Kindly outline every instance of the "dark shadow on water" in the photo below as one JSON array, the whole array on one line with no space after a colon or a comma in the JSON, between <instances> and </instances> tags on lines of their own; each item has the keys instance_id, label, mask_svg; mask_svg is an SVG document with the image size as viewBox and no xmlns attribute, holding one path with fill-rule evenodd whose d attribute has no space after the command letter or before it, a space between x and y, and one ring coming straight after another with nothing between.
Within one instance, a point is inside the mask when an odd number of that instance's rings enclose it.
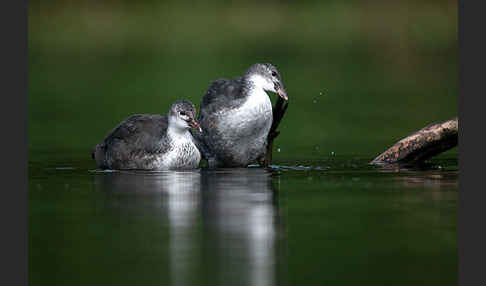
<instances>
[{"instance_id":1,"label":"dark shadow on water","mask_svg":"<svg viewBox=\"0 0 486 286\"><path fill-rule=\"evenodd\" d=\"M123 172L99 173L94 176L95 191L105 193L104 200L99 206L100 211L123 216L135 216L158 221L161 227L165 227L169 237L168 250L169 273L171 285L281 285L279 272L285 261L281 241L281 218L279 214L277 195L272 183L271 173L262 168L250 168L246 169L219 169L213 170L203 169L195 171L150 173L144 172Z\"/></svg>"}]
</instances>

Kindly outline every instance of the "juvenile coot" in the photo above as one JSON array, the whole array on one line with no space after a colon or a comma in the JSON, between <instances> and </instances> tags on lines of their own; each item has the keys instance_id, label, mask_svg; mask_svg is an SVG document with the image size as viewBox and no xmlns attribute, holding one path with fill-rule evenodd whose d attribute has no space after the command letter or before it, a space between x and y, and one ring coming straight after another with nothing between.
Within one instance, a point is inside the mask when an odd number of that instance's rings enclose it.
<instances>
[{"instance_id":1,"label":"juvenile coot","mask_svg":"<svg viewBox=\"0 0 486 286\"><path fill-rule=\"evenodd\" d=\"M201 155L195 144L194 139L189 131L190 127L203 131L195 119L196 115L195 106L190 102L181 100L175 102L170 109L168 115L148 114L137 114L131 116L109 132L102 142L96 145L92 152L92 158L96 160L98 167L102 169L108 169L125 170L129 169L148 170L189 169L197 168L201 159Z\"/></svg>"},{"instance_id":2,"label":"juvenile coot","mask_svg":"<svg viewBox=\"0 0 486 286\"><path fill-rule=\"evenodd\" d=\"M204 132L199 134L195 133L194 135L204 158L210 167L246 167L254 161L259 161L264 158L266 151L267 137L273 120L272 111L272 104L269 97L265 91L270 91L276 93L285 100L288 100L279 71L270 63L257 63L250 67L243 76L232 79L218 79L212 82L202 100L200 106L200 111L198 121Z\"/></svg>"}]
</instances>

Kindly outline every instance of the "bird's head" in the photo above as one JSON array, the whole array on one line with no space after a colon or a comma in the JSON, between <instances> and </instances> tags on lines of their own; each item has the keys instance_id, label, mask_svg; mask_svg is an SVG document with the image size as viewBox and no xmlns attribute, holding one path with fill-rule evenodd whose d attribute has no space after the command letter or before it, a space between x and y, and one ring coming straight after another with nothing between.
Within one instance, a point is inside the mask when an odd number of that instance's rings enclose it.
<instances>
[{"instance_id":1,"label":"bird's head","mask_svg":"<svg viewBox=\"0 0 486 286\"><path fill-rule=\"evenodd\" d=\"M285 100L289 100L283 84L280 74L276 68L276 67L269 63L256 63L249 68L245 74L246 77L257 87L259 87L267 91L270 91L276 93Z\"/></svg>"},{"instance_id":2,"label":"bird's head","mask_svg":"<svg viewBox=\"0 0 486 286\"><path fill-rule=\"evenodd\" d=\"M169 111L169 125L181 131L185 131L191 128L196 128L199 132L203 132L197 121L195 120L196 116L196 111L195 107L191 102L184 100L177 100L171 107Z\"/></svg>"}]
</instances>

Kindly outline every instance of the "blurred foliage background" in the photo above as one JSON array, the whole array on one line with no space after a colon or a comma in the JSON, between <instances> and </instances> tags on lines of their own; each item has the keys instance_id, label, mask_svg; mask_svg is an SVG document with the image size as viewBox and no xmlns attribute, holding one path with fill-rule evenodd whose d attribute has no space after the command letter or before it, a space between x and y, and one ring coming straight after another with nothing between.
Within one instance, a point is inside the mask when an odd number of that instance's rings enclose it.
<instances>
[{"instance_id":1,"label":"blurred foliage background","mask_svg":"<svg viewBox=\"0 0 486 286\"><path fill-rule=\"evenodd\" d=\"M331 153L371 158L383 151L397 140L430 123L445 120L457 115L457 2L452 0L346 1L132 1L29 1L28 30L29 71L28 76L28 121L29 155L31 159L45 151L77 154L90 161L90 150L118 123L134 113L165 113L175 99L189 99L197 106L211 81L218 78L239 76L254 62L272 62L280 71L290 99L289 109L280 126L281 134L275 142L275 160L316 159L328 157ZM446 153L457 157L457 149ZM269 94L274 102L277 95Z\"/></svg>"}]
</instances>

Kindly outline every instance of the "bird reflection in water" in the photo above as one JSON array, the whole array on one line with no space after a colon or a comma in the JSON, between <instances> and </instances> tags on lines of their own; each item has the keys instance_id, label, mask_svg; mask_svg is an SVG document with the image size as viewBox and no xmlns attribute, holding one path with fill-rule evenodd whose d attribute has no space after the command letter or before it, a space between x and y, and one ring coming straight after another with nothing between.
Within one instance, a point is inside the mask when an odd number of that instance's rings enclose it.
<instances>
[{"instance_id":1,"label":"bird reflection in water","mask_svg":"<svg viewBox=\"0 0 486 286\"><path fill-rule=\"evenodd\" d=\"M217 171L209 171L202 176L202 186L204 190L202 194L202 205L203 221L205 229L206 257L216 244L218 252L213 253L208 272L213 274L219 285L276 285L277 265L277 228L278 219L277 202L270 175L267 171L257 168L244 168L240 169L228 169Z\"/></svg>"},{"instance_id":2,"label":"bird reflection in water","mask_svg":"<svg viewBox=\"0 0 486 286\"><path fill-rule=\"evenodd\" d=\"M118 212L132 215L143 214L143 218L152 219L156 217L169 234L167 266L169 270L170 285L277 285L278 265L282 265L282 258L278 249L278 241L279 217L276 197L269 172L259 168L244 168L240 169L205 169L194 171L149 173L121 172L100 174L95 176L95 186L107 194L105 204ZM157 244L156 248L165 247ZM146 241L157 241L155 238Z\"/></svg>"}]
</instances>

